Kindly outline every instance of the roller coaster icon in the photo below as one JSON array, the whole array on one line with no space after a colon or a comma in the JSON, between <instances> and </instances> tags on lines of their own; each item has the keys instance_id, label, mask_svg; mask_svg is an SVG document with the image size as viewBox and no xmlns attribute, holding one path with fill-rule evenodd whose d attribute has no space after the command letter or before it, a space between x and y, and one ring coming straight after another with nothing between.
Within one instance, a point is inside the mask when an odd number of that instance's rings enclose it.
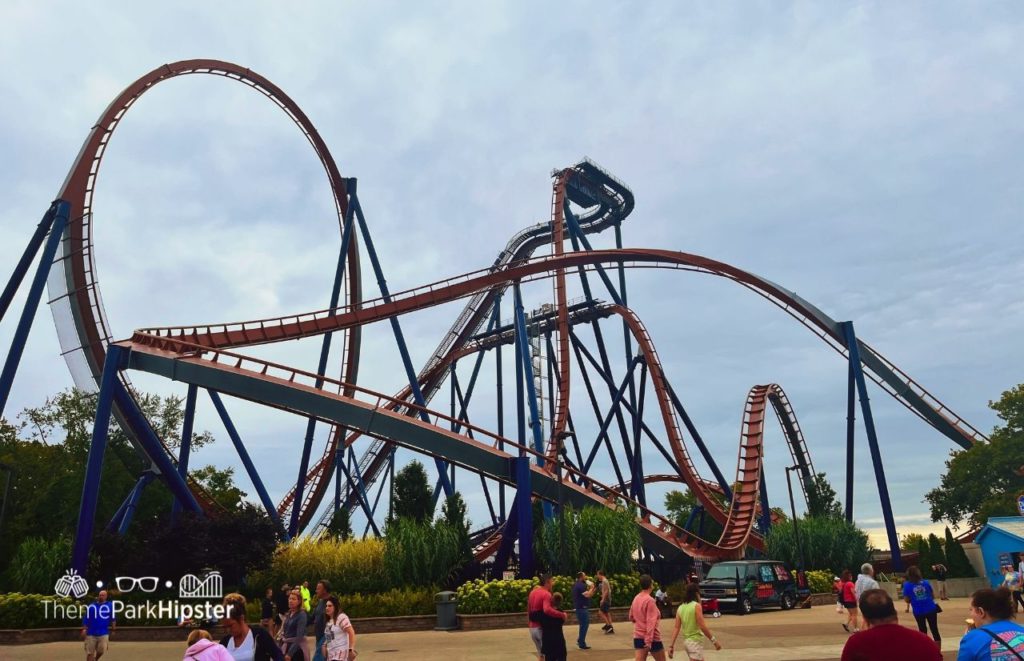
<instances>
[{"instance_id":1,"label":"roller coaster icon","mask_svg":"<svg viewBox=\"0 0 1024 661\"><path fill-rule=\"evenodd\" d=\"M852 322L838 322L795 293L750 272L700 255L656 249L622 248L622 224L633 210L634 196L627 186L588 158L554 173L550 220L518 232L488 268L395 293L389 291L357 193L356 179L344 177L311 121L279 87L249 69L218 60L189 60L161 66L133 82L112 102L92 128L57 197L41 221L0 298L2 319L37 253L42 251L0 380L0 413L4 408L45 284L63 353L77 388L100 392L71 565L82 573L90 551L109 417L114 415L148 466L107 527L125 532L144 486L159 478L174 495L174 508L216 517L219 508L188 475L191 434L199 389L206 389L261 503L287 537L321 532L337 509L359 512L374 533L385 485L393 483L397 447L430 457L436 468L435 498L452 493L457 474L480 480L490 523L474 533L475 556L492 559L499 577L514 555L521 576L533 573L532 502L541 500L549 514L555 506L627 505L635 509L645 557L741 558L748 548L762 549L771 518L763 471L763 437L769 406L779 421L805 494L815 471L795 413L782 388L774 383L752 387L745 402L735 479L726 479L672 386L650 335L627 301L627 273L638 268L712 275L734 282L781 309L836 351L848 364L848 408L845 516L852 518L855 413L858 399L895 566L900 567L896 530L866 386L868 378L955 444L966 448L987 438L855 334ZM274 102L297 125L321 161L329 180L341 232L341 248L328 308L319 311L244 322L138 329L127 339L116 340L108 322L96 276L93 197L103 155L119 122L140 96L160 82L190 74L214 75L245 84ZM228 395L296 414L307 421L294 486L277 505L271 499L221 396ZM134 369L188 384L181 451L175 456L142 414L126 373ZM387 320L403 364L405 387L391 396L358 386L362 332L369 324ZM416 371L401 329L401 315L454 301L465 301L463 309L422 368ZM236 352L247 346L318 337L321 357L315 370L307 372ZM646 486L663 480L685 484L701 504L682 527L648 507ZM469 408L486 355L494 356L496 427L492 430L470 421ZM523 307L522 284L550 280L554 302L528 313ZM381 296L363 299L361 260L368 256ZM508 399L503 381L503 348L512 344L516 387ZM611 229L615 234L615 249L594 249L587 237ZM331 426L321 457L312 460L316 424ZM334 338L341 343L340 377L326 376ZM703 536L705 514L724 526L717 540ZM570 407L570 386L583 382L586 406ZM448 414L427 407L448 385ZM515 413L515 438L505 435L506 399ZM714 478L701 477L691 447L698 451ZM584 292L581 300L568 301L568 278ZM511 293L512 320L501 319L502 302ZM472 365L468 382L459 379L459 361ZM592 414L593 438L579 422Z\"/></svg>"}]
</instances>

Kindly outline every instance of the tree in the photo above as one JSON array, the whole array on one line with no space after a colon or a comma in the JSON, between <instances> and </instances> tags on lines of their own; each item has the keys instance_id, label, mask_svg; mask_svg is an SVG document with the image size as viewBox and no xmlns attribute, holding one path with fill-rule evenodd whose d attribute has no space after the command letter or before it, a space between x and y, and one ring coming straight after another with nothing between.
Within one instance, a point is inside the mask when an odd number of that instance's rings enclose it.
<instances>
[{"instance_id":1,"label":"tree","mask_svg":"<svg viewBox=\"0 0 1024 661\"><path fill-rule=\"evenodd\" d=\"M938 537L933 533L928 535L929 557L932 565L941 564L948 568L948 564L945 553L942 547L942 543Z\"/></svg>"},{"instance_id":2,"label":"tree","mask_svg":"<svg viewBox=\"0 0 1024 661\"><path fill-rule=\"evenodd\" d=\"M918 543L917 549L918 553L917 565L922 574L925 578L932 578L933 574L931 567L934 563L932 560L928 543L923 537Z\"/></svg>"},{"instance_id":3,"label":"tree","mask_svg":"<svg viewBox=\"0 0 1024 661\"><path fill-rule=\"evenodd\" d=\"M947 568L951 577L956 578L972 578L976 576L974 568L967 557L962 545L954 538L949 527L945 527L945 550L947 561Z\"/></svg>"},{"instance_id":4,"label":"tree","mask_svg":"<svg viewBox=\"0 0 1024 661\"><path fill-rule=\"evenodd\" d=\"M700 505L699 499L689 490L685 491L673 490L666 493L664 501L667 518L671 519L677 526L684 527L692 511ZM705 513L704 518L703 529L699 530L699 514L691 524L691 530L705 540L715 542L719 540L723 531L723 526L709 514ZM717 498L724 508L728 509L728 504L723 497Z\"/></svg>"},{"instance_id":5,"label":"tree","mask_svg":"<svg viewBox=\"0 0 1024 661\"><path fill-rule=\"evenodd\" d=\"M947 521L956 531L965 519L971 527L981 527L991 516L1012 516L1017 514L1016 497L1024 488L1024 412L1024 383L1003 393L999 401L988 403L1004 424L995 428L990 436L990 443L977 443L967 450L953 450L946 462L947 470L938 487L928 492L926 498L930 506L932 521Z\"/></svg>"},{"instance_id":6,"label":"tree","mask_svg":"<svg viewBox=\"0 0 1024 661\"><path fill-rule=\"evenodd\" d=\"M470 563L473 558L469 532L470 523L466 515L466 505L460 493L456 492L446 499L442 507L442 513L439 520L446 522L457 534L459 547L462 552L462 559L464 563Z\"/></svg>"},{"instance_id":7,"label":"tree","mask_svg":"<svg viewBox=\"0 0 1024 661\"><path fill-rule=\"evenodd\" d=\"M431 521L433 512L433 496L424 467L419 461L413 460L397 473L394 480L393 513L393 518L410 518L420 523Z\"/></svg>"},{"instance_id":8,"label":"tree","mask_svg":"<svg viewBox=\"0 0 1024 661\"><path fill-rule=\"evenodd\" d=\"M900 536L900 547L901 551L910 552L916 552L920 543L926 540L920 533L907 533L907 534Z\"/></svg>"},{"instance_id":9,"label":"tree","mask_svg":"<svg viewBox=\"0 0 1024 661\"><path fill-rule=\"evenodd\" d=\"M329 537L342 541L348 540L354 537L351 521L350 511L344 507L340 507L335 511L327 528L326 532Z\"/></svg>"},{"instance_id":10,"label":"tree","mask_svg":"<svg viewBox=\"0 0 1024 661\"><path fill-rule=\"evenodd\" d=\"M813 476L807 487L807 512L809 516L818 517L834 517L838 518L843 516L843 509L834 490L827 478L826 474L822 472Z\"/></svg>"},{"instance_id":11,"label":"tree","mask_svg":"<svg viewBox=\"0 0 1024 661\"><path fill-rule=\"evenodd\" d=\"M199 469L190 471L190 475L215 501L228 510L233 510L239 506L247 494L237 487L233 480L234 469L230 467L223 469L218 469L210 464Z\"/></svg>"},{"instance_id":12,"label":"tree","mask_svg":"<svg viewBox=\"0 0 1024 661\"><path fill-rule=\"evenodd\" d=\"M800 542L803 552L805 569L823 569L838 575L843 569L855 570L869 559L870 551L867 534L843 518L827 517L803 517L798 520ZM765 540L767 557L784 561L792 566L797 566L801 549L797 546L792 519L775 522Z\"/></svg>"}]
</instances>

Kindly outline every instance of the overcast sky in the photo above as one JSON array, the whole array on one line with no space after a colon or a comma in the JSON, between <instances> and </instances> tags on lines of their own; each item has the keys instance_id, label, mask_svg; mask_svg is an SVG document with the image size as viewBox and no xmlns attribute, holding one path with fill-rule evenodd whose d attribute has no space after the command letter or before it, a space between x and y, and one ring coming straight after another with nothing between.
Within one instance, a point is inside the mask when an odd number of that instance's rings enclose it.
<instances>
[{"instance_id":1,"label":"overcast sky","mask_svg":"<svg viewBox=\"0 0 1024 661\"><path fill-rule=\"evenodd\" d=\"M763 3L439 3L177 3L170 5L7 1L0 9L0 195L0 274L5 280L94 122L119 90L162 63L198 57L230 60L269 77L297 101L318 128L345 175L360 178L359 194L393 291L489 265L514 231L549 217L551 171L589 155L628 184L636 194L636 209L623 228L626 246L684 250L732 263L794 290L838 320L853 319L859 335L984 432L997 423L986 402L1024 379L1022 226L1024 154L1024 11L1018 3L846 3L842 5ZM326 179L312 150L284 114L249 88L218 78L194 76L163 83L144 96L123 120L105 156L96 196L98 273L115 337L140 326L248 319L326 307L340 236ZM733 474L743 402L753 384L776 382L785 388L800 418L815 465L843 492L846 370L841 358L781 311L733 283L675 271L630 272L629 301L650 329L670 379L728 475ZM952 443L874 387L872 401L900 532L927 529L926 492L937 484ZM294 482L303 421L231 400L230 408L275 501ZM38 313L7 416L71 385L48 308ZM360 384L396 392L404 379L387 323L367 328ZM424 361L461 307L457 303L403 318L415 363ZM858 432L856 518L874 534L881 530L881 515L863 431ZM192 462L236 466L242 488L254 494L207 401L198 420L220 439ZM788 454L774 425L767 435L768 490L774 504L783 505ZM314 369L316 340L266 348L260 354ZM473 419L493 428L493 369L483 372ZM580 429L595 428L580 382L574 379L573 408ZM476 523L487 518L478 491L460 477ZM184 394L182 386L132 375L147 390ZM527 286L528 307L551 300L550 284ZM15 321L0 325L0 344L6 352ZM653 454L647 472L664 472ZM365 294L377 293L367 270Z\"/></svg>"}]
</instances>

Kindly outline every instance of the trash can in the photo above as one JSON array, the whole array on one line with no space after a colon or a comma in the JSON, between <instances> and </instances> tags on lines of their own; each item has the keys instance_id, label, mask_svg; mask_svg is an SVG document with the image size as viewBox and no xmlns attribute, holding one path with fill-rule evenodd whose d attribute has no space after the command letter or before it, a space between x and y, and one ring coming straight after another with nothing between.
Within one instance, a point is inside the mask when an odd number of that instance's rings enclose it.
<instances>
[{"instance_id":1,"label":"trash can","mask_svg":"<svg viewBox=\"0 0 1024 661\"><path fill-rule=\"evenodd\" d=\"M437 624L434 629L440 631L448 631L458 629L458 624L456 612L457 602L457 597L455 592L451 591L443 591L436 594L435 598L437 617Z\"/></svg>"}]
</instances>

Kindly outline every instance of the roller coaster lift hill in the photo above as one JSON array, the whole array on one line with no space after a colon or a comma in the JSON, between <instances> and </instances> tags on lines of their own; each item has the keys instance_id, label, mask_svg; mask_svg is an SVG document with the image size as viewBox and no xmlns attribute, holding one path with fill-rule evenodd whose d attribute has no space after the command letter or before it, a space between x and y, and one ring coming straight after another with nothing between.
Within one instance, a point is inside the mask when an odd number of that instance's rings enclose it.
<instances>
[{"instance_id":1,"label":"roller coaster lift hill","mask_svg":"<svg viewBox=\"0 0 1024 661\"><path fill-rule=\"evenodd\" d=\"M472 534L476 559L492 559L497 576L515 559L520 576L533 575L533 503L540 500L545 517L564 506L632 507L645 559L741 559L749 549L761 550L772 521L762 462L764 429L769 406L779 421L805 496L815 473L796 415L783 389L777 384L754 385L745 401L735 477L729 480L710 452L664 370L652 338L627 301L627 273L640 268L719 276L747 289L788 314L846 359L848 387L845 517L852 521L854 442L858 400L894 565L901 569L898 540L867 388L868 379L961 448L988 439L856 335L852 321L837 322L798 295L754 274L699 255L656 249L622 248L622 224L633 211L634 195L624 184L588 158L554 173L550 221L517 232L489 267L399 292L389 291L353 178L345 178L308 116L279 87L249 69L218 60L187 60L159 67L127 86L95 123L56 198L41 218L0 297L0 321L35 261L35 268L0 378L0 415L4 410L45 285L64 357L77 388L99 393L71 565L84 573L90 551L109 421L114 416L148 466L106 527L124 535L144 488L158 479L173 493L175 510L216 517L219 507L188 474L191 436L200 389L207 393L264 508L287 537L320 534L340 507L365 518L364 534L379 534L399 448L430 457L436 472L435 501L454 492L457 479L479 482L487 508L487 525ZM114 340L96 280L93 196L104 152L120 120L142 94L163 81L188 74L214 75L247 85L283 110L311 144L326 171L338 218L341 248L327 309L253 321L138 329L128 339ZM275 505L229 413L225 394L289 412L306 420L294 487ZM185 418L177 457L144 416L127 373L144 371L186 384ZM392 396L358 386L362 332L370 323L388 321L404 368L404 386ZM465 305L426 363L417 372L402 332L403 314L458 300ZM316 337L321 345L316 370L305 371L237 353L247 346ZM647 485L663 481L684 483L700 504L681 527L648 504ZM480 370L488 355L493 361L494 429L470 422L469 406L474 394L487 390ZM540 281L552 283L551 303L526 311L521 286ZM368 259L380 296L362 297L362 260ZM588 237L609 230L614 233L615 249L594 249ZM511 345L515 386L503 384L505 353ZM322 453L314 457L317 424L330 428ZM332 345L342 353L337 378L328 375ZM445 390L451 404L446 414L428 407ZM706 516L723 525L717 540L704 534ZM698 474L694 447L712 474L711 480ZM568 282L584 293L581 299L567 300ZM584 385L570 407L570 384ZM514 411L515 426L505 429L506 411ZM511 308L511 320L502 320L502 303Z\"/></svg>"}]
</instances>

